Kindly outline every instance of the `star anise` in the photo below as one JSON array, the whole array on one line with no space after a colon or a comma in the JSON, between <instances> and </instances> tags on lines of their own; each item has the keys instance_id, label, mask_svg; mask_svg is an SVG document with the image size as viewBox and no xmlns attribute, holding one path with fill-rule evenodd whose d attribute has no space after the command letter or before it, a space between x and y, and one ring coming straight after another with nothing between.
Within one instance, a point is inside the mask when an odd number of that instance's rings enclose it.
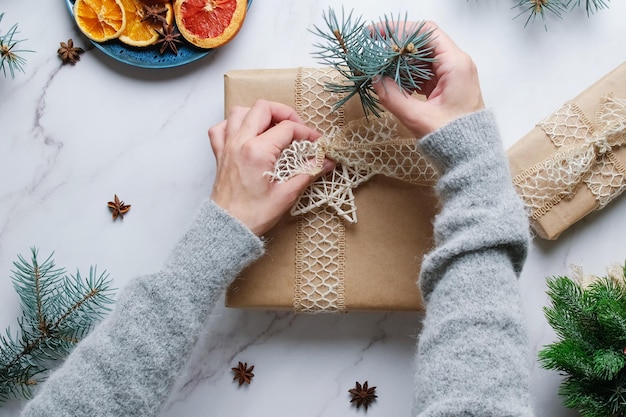
<instances>
[{"instance_id":1,"label":"star anise","mask_svg":"<svg viewBox=\"0 0 626 417\"><path fill-rule=\"evenodd\" d=\"M166 20L163 15L168 12L168 8L161 4L142 4L143 12L143 16L141 22L149 20L154 23L160 23L166 24Z\"/></svg>"},{"instance_id":2,"label":"star anise","mask_svg":"<svg viewBox=\"0 0 626 417\"><path fill-rule=\"evenodd\" d=\"M356 382L356 387L348 391L352 396L351 403L356 403L357 410L361 405L367 410L371 403L375 401L377 397L375 393L376 387L368 387L368 383L367 381L362 385L358 382Z\"/></svg>"},{"instance_id":3,"label":"star anise","mask_svg":"<svg viewBox=\"0 0 626 417\"><path fill-rule=\"evenodd\" d=\"M114 195L114 201L109 201L107 204L109 208L110 208L112 212L112 217L114 221L118 216L123 220L123 215L127 213L130 209L132 205L127 205L119 199L117 195Z\"/></svg>"},{"instance_id":4,"label":"star anise","mask_svg":"<svg viewBox=\"0 0 626 417\"><path fill-rule=\"evenodd\" d=\"M255 376L252 372L254 368L254 365L250 367L247 366L247 361L246 363L238 362L238 366L231 368L234 374L233 380L238 380L239 386L243 385L245 383L250 384L252 379Z\"/></svg>"},{"instance_id":5,"label":"star anise","mask_svg":"<svg viewBox=\"0 0 626 417\"><path fill-rule=\"evenodd\" d=\"M80 59L80 54L84 52L83 48L78 47L74 47L73 39L68 39L67 43L63 42L60 42L60 46L57 51L58 54L64 64L69 63L73 65Z\"/></svg>"},{"instance_id":6,"label":"star anise","mask_svg":"<svg viewBox=\"0 0 626 417\"><path fill-rule=\"evenodd\" d=\"M181 42L178 38L180 37L180 33L176 33L176 27L172 24L170 25L164 24L162 30L157 30L160 38L156 42L155 44L161 44L160 54L163 54L168 47L177 56L178 50L176 44Z\"/></svg>"}]
</instances>

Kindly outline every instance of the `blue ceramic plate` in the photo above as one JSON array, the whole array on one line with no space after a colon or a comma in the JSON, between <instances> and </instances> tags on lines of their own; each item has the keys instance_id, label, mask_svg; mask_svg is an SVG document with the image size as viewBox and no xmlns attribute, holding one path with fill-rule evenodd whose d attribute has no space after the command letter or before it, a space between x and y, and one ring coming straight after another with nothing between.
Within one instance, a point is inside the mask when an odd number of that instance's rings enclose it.
<instances>
[{"instance_id":1,"label":"blue ceramic plate","mask_svg":"<svg viewBox=\"0 0 626 417\"><path fill-rule=\"evenodd\" d=\"M91 41L93 45L107 55L120 62L137 67L148 68L167 68L181 66L193 62L214 52L212 49L202 49L194 46L187 42L181 37L182 43L178 45L178 54L176 55L168 50L161 54L159 52L160 46L154 46L139 48L126 45L117 40L113 40L101 43ZM76 0L66 0L66 4L73 19L73 6ZM253 1L248 0L248 9Z\"/></svg>"}]
</instances>

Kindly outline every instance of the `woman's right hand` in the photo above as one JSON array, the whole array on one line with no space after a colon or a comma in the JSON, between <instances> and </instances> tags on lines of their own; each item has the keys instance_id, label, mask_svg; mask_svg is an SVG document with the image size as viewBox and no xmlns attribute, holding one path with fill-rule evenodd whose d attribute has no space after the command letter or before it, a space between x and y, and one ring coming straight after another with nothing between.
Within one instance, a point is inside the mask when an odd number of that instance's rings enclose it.
<instances>
[{"instance_id":1,"label":"woman's right hand","mask_svg":"<svg viewBox=\"0 0 626 417\"><path fill-rule=\"evenodd\" d=\"M422 137L442 127L452 121L467 114L483 109L484 105L476 66L470 56L459 48L437 25L431 22L426 22L422 31L432 31L431 39L427 47L432 47L435 60L432 64L434 77L425 83L420 93L426 95L426 100L403 90L390 78L383 77L372 84L382 105L393 114L418 137ZM408 22L401 27L409 28L416 23Z\"/></svg>"},{"instance_id":2,"label":"woman's right hand","mask_svg":"<svg viewBox=\"0 0 626 417\"><path fill-rule=\"evenodd\" d=\"M260 100L251 108L236 107L231 110L227 119L209 128L210 143L216 158L217 170L211 198L230 215L243 223L254 233L260 236L276 224L282 216L296 201L302 192L316 177L304 174L297 175L285 182L272 181L265 173L273 171L282 150L294 140L318 140L320 133L304 125L295 110L283 104ZM321 175L330 171L334 166L333 162L325 160Z\"/></svg>"}]
</instances>

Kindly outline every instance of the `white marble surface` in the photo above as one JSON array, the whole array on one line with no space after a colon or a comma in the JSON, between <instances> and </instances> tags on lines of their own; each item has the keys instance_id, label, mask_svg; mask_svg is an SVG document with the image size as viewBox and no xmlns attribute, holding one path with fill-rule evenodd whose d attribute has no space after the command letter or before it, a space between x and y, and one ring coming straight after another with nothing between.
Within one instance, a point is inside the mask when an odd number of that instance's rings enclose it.
<instances>
[{"instance_id":1,"label":"white marble surface","mask_svg":"<svg viewBox=\"0 0 626 417\"><path fill-rule=\"evenodd\" d=\"M213 56L177 69L147 70L123 66L90 47L76 66L63 66L55 54L60 42L73 37L80 46L90 45L79 35L62 1L0 1L0 12L4 11L3 30L18 21L25 48L37 51L27 55L26 73L0 80L0 304L0 331L16 324L20 304L10 282L12 263L18 254L28 255L30 246L37 246L43 256L55 251L56 264L85 272L92 263L108 271L119 289L139 273L156 270L187 225L200 201L209 195L215 169L206 130L222 118L222 74L230 69L296 67L316 64L310 55L314 38L306 29L322 22L321 13L332 1L255 0L240 35ZM350 406L347 390L359 379L378 386L379 400L367 411L370 416L410 416L412 393L412 360L420 316L410 313L354 313L337 316L315 316L230 310L220 306L214 311L196 355L162 416L343 416L363 413ZM407 10L412 19L432 19L439 23L478 63L486 103L496 111L506 146L513 144L538 121L624 60L626 1L613 1L610 9L588 19L581 12L551 23L547 33L539 23L523 29L523 20L514 20L513 0L368 1L346 0L343 4L370 19ZM534 399L538 415L568 416L577 414L563 407L557 393L559 376L541 369L535 362L536 351L554 338L541 310L546 301L545 276L568 273L570 264L582 264L588 272L603 273L606 264L623 261L626 199L620 198L603 211L589 216L554 242L534 240L520 283L533 347L532 366ZM239 389L231 380L230 367L240 359L256 365L253 385ZM133 206L125 221L112 222L106 204L115 193ZM13 400L0 408L0 417L16 416L22 404Z\"/></svg>"}]
</instances>

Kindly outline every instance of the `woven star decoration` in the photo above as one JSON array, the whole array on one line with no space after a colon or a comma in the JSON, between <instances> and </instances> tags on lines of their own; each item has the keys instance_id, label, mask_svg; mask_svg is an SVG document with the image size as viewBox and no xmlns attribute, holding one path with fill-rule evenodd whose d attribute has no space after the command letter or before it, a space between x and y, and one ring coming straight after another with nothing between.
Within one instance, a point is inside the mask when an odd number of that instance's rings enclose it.
<instances>
[{"instance_id":1,"label":"woven star decoration","mask_svg":"<svg viewBox=\"0 0 626 417\"><path fill-rule=\"evenodd\" d=\"M411 136L399 134L397 121L390 115L384 115L373 121L362 119L352 121L341 128L334 128L326 135L314 142L306 141L294 141L282 153L275 165L275 171L265 173L278 182L286 181L293 176L300 174L317 175L322 169L326 157L337 162L334 170L316 181L306 189L291 211L292 216L310 212L313 208L327 205L348 222L353 223L357 222L354 189L374 176L380 174L414 184L433 185L437 176L437 170L416 148L416 139Z\"/></svg>"},{"instance_id":2,"label":"woven star decoration","mask_svg":"<svg viewBox=\"0 0 626 417\"><path fill-rule=\"evenodd\" d=\"M355 197L353 189L373 176L370 172L339 164L332 172L316 181L309 187L304 192L292 210L292 214L297 215L311 210L312 207L319 207L326 204L334 209L338 215L352 223L357 222Z\"/></svg>"}]
</instances>

